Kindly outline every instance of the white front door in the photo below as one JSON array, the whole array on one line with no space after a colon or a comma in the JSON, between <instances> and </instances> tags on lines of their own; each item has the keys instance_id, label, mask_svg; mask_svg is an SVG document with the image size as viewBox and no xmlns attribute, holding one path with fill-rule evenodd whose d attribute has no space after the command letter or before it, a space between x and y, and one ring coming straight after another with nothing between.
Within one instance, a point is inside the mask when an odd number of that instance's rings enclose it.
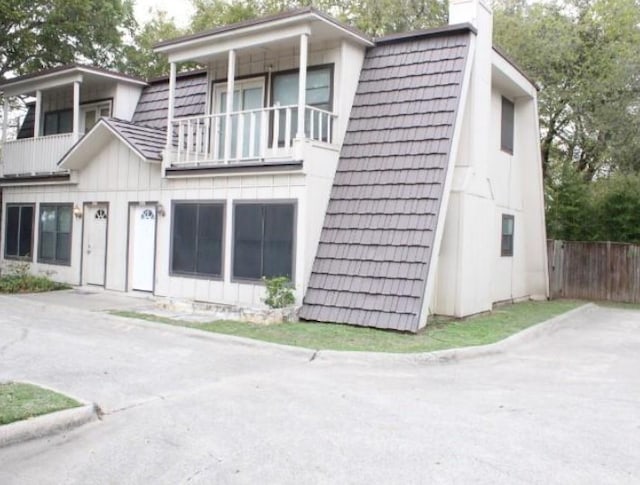
<instances>
[{"instance_id":1,"label":"white front door","mask_svg":"<svg viewBox=\"0 0 640 485\"><path fill-rule=\"evenodd\" d=\"M83 282L86 284L104 286L105 282L106 254L108 213L108 206L105 204L98 204L85 206L84 214L83 261Z\"/></svg>"},{"instance_id":2,"label":"white front door","mask_svg":"<svg viewBox=\"0 0 640 485\"><path fill-rule=\"evenodd\" d=\"M131 212L130 235L131 240L130 257L131 279L131 289L152 292L154 288L155 244L156 206L133 206Z\"/></svg>"}]
</instances>

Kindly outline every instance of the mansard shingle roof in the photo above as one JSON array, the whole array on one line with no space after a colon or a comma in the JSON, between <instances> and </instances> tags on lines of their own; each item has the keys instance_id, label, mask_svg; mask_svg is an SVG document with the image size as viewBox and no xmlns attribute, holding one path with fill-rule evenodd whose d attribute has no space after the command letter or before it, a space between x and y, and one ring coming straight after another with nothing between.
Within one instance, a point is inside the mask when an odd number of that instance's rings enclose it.
<instances>
[{"instance_id":1,"label":"mansard shingle roof","mask_svg":"<svg viewBox=\"0 0 640 485\"><path fill-rule=\"evenodd\" d=\"M447 171L452 169L450 154L471 34L471 29L458 29L426 35L388 39L367 51L336 173L317 252L300 316L304 319L323 322L343 323L416 332L419 328L429 268L436 255L432 252L436 226L445 208L441 207Z\"/></svg>"}]
</instances>

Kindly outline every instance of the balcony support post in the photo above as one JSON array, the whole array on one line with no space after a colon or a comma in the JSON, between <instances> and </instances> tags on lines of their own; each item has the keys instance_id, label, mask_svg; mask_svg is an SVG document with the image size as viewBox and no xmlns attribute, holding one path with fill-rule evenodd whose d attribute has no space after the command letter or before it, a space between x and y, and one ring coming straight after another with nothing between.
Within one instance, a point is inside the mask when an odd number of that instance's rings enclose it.
<instances>
[{"instance_id":1,"label":"balcony support post","mask_svg":"<svg viewBox=\"0 0 640 485\"><path fill-rule=\"evenodd\" d=\"M308 33L300 34L299 70L299 80L298 103L297 130L296 138L301 139L305 138L305 116L306 94L307 67L308 59Z\"/></svg>"},{"instance_id":2,"label":"balcony support post","mask_svg":"<svg viewBox=\"0 0 640 485\"><path fill-rule=\"evenodd\" d=\"M73 127L72 131L73 135L73 143L77 142L79 138L80 124L80 81L74 81L73 86Z\"/></svg>"},{"instance_id":3,"label":"balcony support post","mask_svg":"<svg viewBox=\"0 0 640 485\"><path fill-rule=\"evenodd\" d=\"M226 101L225 130L224 145L224 163L229 163L231 156L232 130L232 118L231 114L233 110L234 86L234 82L236 58L236 50L230 49L228 56L227 94Z\"/></svg>"},{"instance_id":4,"label":"balcony support post","mask_svg":"<svg viewBox=\"0 0 640 485\"><path fill-rule=\"evenodd\" d=\"M171 61L170 66L169 84L168 103L167 128L166 151L170 150L172 146L173 130L174 110L175 96L176 74L176 63Z\"/></svg>"},{"instance_id":5,"label":"balcony support post","mask_svg":"<svg viewBox=\"0 0 640 485\"><path fill-rule=\"evenodd\" d=\"M41 121L42 113L42 91L37 89L36 94L35 109L34 132L34 138L38 138L40 135L40 131L42 120Z\"/></svg>"},{"instance_id":6,"label":"balcony support post","mask_svg":"<svg viewBox=\"0 0 640 485\"><path fill-rule=\"evenodd\" d=\"M2 144L4 145L7 140L8 119L9 109L9 102L6 94L3 98L3 110L2 133Z\"/></svg>"}]
</instances>

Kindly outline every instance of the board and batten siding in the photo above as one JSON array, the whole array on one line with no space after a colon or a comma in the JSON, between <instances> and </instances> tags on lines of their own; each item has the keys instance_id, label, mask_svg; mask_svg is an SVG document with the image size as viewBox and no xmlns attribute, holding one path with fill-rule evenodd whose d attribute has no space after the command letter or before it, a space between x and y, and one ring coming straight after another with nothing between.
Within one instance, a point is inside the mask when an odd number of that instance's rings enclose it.
<instances>
[{"instance_id":1,"label":"board and batten siding","mask_svg":"<svg viewBox=\"0 0 640 485\"><path fill-rule=\"evenodd\" d=\"M307 205L308 183L303 174L270 174L247 176L207 177L175 179L161 179L160 164L142 161L127 147L114 138L80 173L77 185L50 185L4 188L4 204L24 202L37 203L69 203L82 208L84 203L109 202L109 222L107 252L106 289L127 291L127 255L129 207L132 202L158 202L162 207L166 216L157 215L156 273L155 295L184 299L233 304L259 305L264 295L264 285L231 282L231 275L232 205L234 200L293 200L297 204L295 280L297 298L301 300L305 276L308 247L308 222L313 212ZM224 281L210 280L169 275L171 212L172 200L213 200L225 200L226 208L224 243ZM74 284L81 284L82 219L73 217L72 258L70 266L43 265L35 259L31 269L35 273L50 271L54 279ZM35 232L37 236L39 225L36 221ZM317 207L316 212L325 210L321 207ZM321 201L315 200L316 205L321 206Z\"/></svg>"}]
</instances>

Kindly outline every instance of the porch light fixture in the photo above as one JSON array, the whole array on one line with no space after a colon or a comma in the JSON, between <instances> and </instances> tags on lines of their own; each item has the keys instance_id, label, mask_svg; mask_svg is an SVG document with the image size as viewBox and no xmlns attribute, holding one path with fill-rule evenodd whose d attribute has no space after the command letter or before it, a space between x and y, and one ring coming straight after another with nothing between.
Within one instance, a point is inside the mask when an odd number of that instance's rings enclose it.
<instances>
[{"instance_id":1,"label":"porch light fixture","mask_svg":"<svg viewBox=\"0 0 640 485\"><path fill-rule=\"evenodd\" d=\"M76 205L75 205L73 209L73 214L77 219L81 219L82 217L82 209Z\"/></svg>"},{"instance_id":2,"label":"porch light fixture","mask_svg":"<svg viewBox=\"0 0 640 485\"><path fill-rule=\"evenodd\" d=\"M159 216L164 217L165 217L166 213L164 208L162 204L158 204L156 209Z\"/></svg>"}]
</instances>

